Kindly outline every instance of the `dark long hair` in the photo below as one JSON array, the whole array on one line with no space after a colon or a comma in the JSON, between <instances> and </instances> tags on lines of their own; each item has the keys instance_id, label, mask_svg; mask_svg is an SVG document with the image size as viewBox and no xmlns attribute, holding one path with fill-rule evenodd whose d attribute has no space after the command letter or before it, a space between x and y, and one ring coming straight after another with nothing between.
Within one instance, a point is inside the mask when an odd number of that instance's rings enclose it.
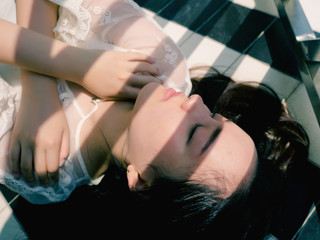
<instances>
[{"instance_id":1,"label":"dark long hair","mask_svg":"<svg viewBox=\"0 0 320 240\"><path fill-rule=\"evenodd\" d=\"M255 175L251 181L243 182L231 196L224 198L224 188L213 188L186 180L176 179L161 174L150 188L137 192L131 192L128 187L125 170L114 165L110 165L101 183L97 186L83 186L78 188L67 201L59 204L55 207L49 204L42 212L47 216L52 216L43 221L42 218L34 225L34 218L26 222L35 228L31 239L43 239L43 231L38 232L39 228L43 229L50 228L51 238L69 235L74 238L83 238L84 234L90 234L91 238L99 238L113 234L120 236L142 235L149 233L157 237L165 236L190 237L195 234L214 239L263 239L268 232L281 206L287 175L297 169L301 172L301 167L308 156L308 138L301 125L292 118L274 91L265 84L251 83L236 83L231 79L218 73L215 69L211 69L205 77L194 77L194 93L201 95L205 103L211 111L219 113L233 121L246 131L254 140L258 154L258 162ZM34 216L35 212L28 204L23 213L30 208L29 216ZM64 208L63 215L58 211L62 204ZM59 224L52 233L51 227ZM71 221L77 229L70 227Z\"/></svg>"},{"instance_id":2,"label":"dark long hair","mask_svg":"<svg viewBox=\"0 0 320 240\"><path fill-rule=\"evenodd\" d=\"M193 92L202 96L205 103L209 108L213 112L219 113L235 123L243 129L254 141L258 152L259 158L269 160L278 168L284 172L293 164L299 164L299 161L305 161L308 156L309 140L305 131L301 125L291 117L285 105L279 98L273 89L264 83L250 82L236 83L231 79L218 73L218 72L211 68L211 74L199 79L195 78L193 81L199 82ZM207 90L216 88L219 89L220 96L211 95Z\"/></svg>"},{"instance_id":3,"label":"dark long hair","mask_svg":"<svg viewBox=\"0 0 320 240\"><path fill-rule=\"evenodd\" d=\"M258 154L258 162L255 175L250 181L244 181L230 197L224 197L224 188L214 188L185 180L175 179L164 174L157 178L151 187L140 191L130 192L126 186L122 183L126 191L119 195L119 189L123 189L113 181L111 185L105 179L99 186L101 199L114 199L115 194L105 194L114 188L117 196L121 196L122 208L126 208L125 212L136 219L137 228L147 229L157 234L184 236L190 236L190 234L204 234L215 239L264 239L279 209L285 184L287 174L293 169L299 168L299 164L307 160L309 143L307 135L301 125L292 118L286 108L277 95L270 87L261 83L236 83L231 79L218 73L215 69L210 69L209 74L203 77L193 79L194 85L193 93L201 95L205 103L212 112L219 113L237 124L252 137L255 143ZM109 191L103 191L108 187ZM118 204L120 200L115 200Z\"/></svg>"},{"instance_id":4,"label":"dark long hair","mask_svg":"<svg viewBox=\"0 0 320 240\"><path fill-rule=\"evenodd\" d=\"M307 160L309 143L307 135L302 126L293 119L273 89L265 84L253 82L237 83L211 68L206 76L193 79L195 87L192 93L201 95L204 102L212 112L219 113L238 125L251 136L255 143L258 154L258 163L255 176L251 181L242 183L240 187L228 198L223 198L223 189L213 189L203 185L190 182L186 180L171 179L167 177L160 178L153 186L142 193L144 207L149 208L148 213L153 213L145 219L157 218L157 224L152 225L160 229L167 229L168 232L182 234L202 233L206 235L212 233L212 237L219 239L263 239L268 232L273 220L278 212L286 179L286 175L291 169L299 168L299 164Z\"/></svg>"}]
</instances>

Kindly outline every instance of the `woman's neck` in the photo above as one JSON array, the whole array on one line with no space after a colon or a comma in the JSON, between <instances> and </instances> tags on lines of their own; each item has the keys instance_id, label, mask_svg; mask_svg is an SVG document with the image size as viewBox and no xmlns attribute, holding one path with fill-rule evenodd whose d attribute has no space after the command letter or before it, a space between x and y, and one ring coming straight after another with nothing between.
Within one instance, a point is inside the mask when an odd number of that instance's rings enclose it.
<instances>
[{"instance_id":1,"label":"woman's neck","mask_svg":"<svg viewBox=\"0 0 320 240\"><path fill-rule=\"evenodd\" d=\"M120 101L116 102L107 102L99 103L104 105L103 108L103 112L101 112L101 117L98 123L98 125L102 132L107 142L111 149L114 156L121 162L125 161L127 150L127 142L129 125L130 125L132 117L132 111L134 104L130 102Z\"/></svg>"}]
</instances>

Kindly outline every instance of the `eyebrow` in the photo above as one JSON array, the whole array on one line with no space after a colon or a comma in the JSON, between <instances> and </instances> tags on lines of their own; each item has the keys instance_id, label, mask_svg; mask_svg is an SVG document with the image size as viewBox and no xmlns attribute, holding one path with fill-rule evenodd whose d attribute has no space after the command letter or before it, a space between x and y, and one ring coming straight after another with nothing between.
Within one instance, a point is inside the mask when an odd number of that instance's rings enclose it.
<instances>
[{"instance_id":1,"label":"eyebrow","mask_svg":"<svg viewBox=\"0 0 320 240\"><path fill-rule=\"evenodd\" d=\"M211 145L213 143L220 133L222 129L220 126L219 128L217 128L214 130L209 138L209 139L204 146L201 151L200 155L202 155Z\"/></svg>"}]
</instances>

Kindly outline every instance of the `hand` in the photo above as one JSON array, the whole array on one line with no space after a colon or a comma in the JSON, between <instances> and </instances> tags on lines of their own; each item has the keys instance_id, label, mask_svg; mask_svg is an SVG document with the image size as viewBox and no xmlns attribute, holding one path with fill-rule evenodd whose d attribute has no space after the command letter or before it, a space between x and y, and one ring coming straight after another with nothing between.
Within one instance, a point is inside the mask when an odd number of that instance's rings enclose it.
<instances>
[{"instance_id":1,"label":"hand","mask_svg":"<svg viewBox=\"0 0 320 240\"><path fill-rule=\"evenodd\" d=\"M35 182L34 170L38 178L41 184L50 184L50 181L57 182L59 175L58 168L69 153L69 130L65 114L58 99L51 96L46 96L45 102L40 90L35 96L27 97L22 96L20 108L17 117L12 133L10 149L11 153L10 163L13 174L17 177L23 176L26 181L31 183Z\"/></svg>"},{"instance_id":2,"label":"hand","mask_svg":"<svg viewBox=\"0 0 320 240\"><path fill-rule=\"evenodd\" d=\"M86 54L85 61L90 61L85 65L90 66L86 73L85 73L82 81L78 83L95 95L103 99L136 98L143 86L151 82L156 82L161 83L161 81L154 76L161 75L160 71L154 63L154 59L142 53L130 52L103 51L99 50L87 50Z\"/></svg>"}]
</instances>

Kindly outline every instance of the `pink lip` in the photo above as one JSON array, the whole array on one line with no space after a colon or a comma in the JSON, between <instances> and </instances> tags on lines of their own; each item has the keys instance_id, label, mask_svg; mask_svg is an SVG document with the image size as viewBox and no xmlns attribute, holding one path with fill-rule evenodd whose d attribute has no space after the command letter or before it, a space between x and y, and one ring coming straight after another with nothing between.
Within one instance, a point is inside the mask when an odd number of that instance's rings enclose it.
<instances>
[{"instance_id":1,"label":"pink lip","mask_svg":"<svg viewBox=\"0 0 320 240\"><path fill-rule=\"evenodd\" d=\"M171 88L167 88L165 92L162 100L165 101L174 96L176 96L180 94L181 94L181 92L177 92L173 89Z\"/></svg>"}]
</instances>

